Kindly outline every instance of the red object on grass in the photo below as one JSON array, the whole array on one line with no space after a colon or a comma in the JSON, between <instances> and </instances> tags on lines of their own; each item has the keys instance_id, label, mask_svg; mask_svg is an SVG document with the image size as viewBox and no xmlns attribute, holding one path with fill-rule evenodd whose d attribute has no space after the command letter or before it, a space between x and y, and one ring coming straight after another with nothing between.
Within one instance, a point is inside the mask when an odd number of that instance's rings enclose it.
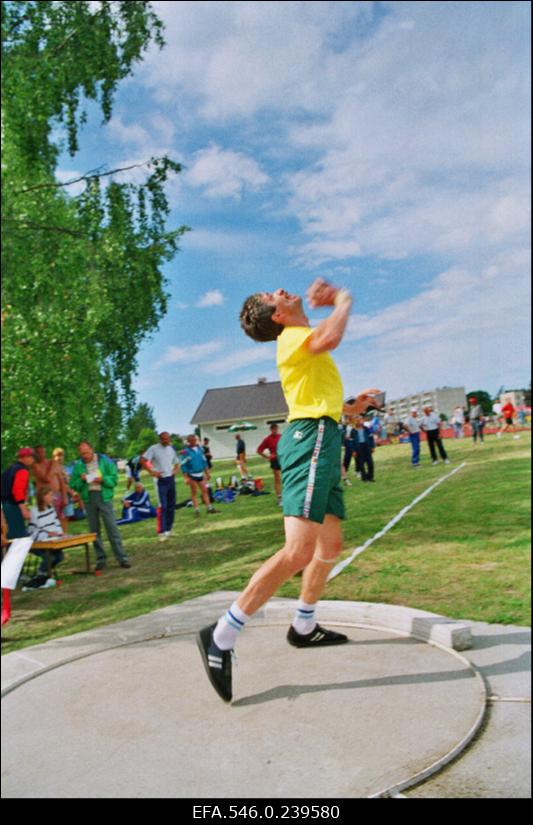
<instances>
[{"instance_id":1,"label":"red object on grass","mask_svg":"<svg viewBox=\"0 0 533 825\"><path fill-rule=\"evenodd\" d=\"M11 614L10 589L2 589L3 600L1 614L1 624L2 626L10 620Z\"/></svg>"},{"instance_id":2,"label":"red object on grass","mask_svg":"<svg viewBox=\"0 0 533 825\"><path fill-rule=\"evenodd\" d=\"M157 532L158 534L162 532L161 525L161 506L156 507L157 519Z\"/></svg>"}]
</instances>

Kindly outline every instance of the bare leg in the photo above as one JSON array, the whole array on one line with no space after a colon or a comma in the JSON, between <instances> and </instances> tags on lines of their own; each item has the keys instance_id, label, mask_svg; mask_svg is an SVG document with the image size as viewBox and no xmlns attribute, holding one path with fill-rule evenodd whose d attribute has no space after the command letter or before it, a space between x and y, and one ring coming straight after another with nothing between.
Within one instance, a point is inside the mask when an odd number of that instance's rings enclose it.
<instances>
[{"instance_id":1,"label":"bare leg","mask_svg":"<svg viewBox=\"0 0 533 825\"><path fill-rule=\"evenodd\" d=\"M337 517L327 514L323 524L319 526L315 550L313 558L304 571L300 598L308 604L314 604L321 596L333 564L342 551L343 545L341 522Z\"/></svg>"},{"instance_id":2,"label":"bare leg","mask_svg":"<svg viewBox=\"0 0 533 825\"><path fill-rule=\"evenodd\" d=\"M190 484L190 494L193 505L194 510L198 510L198 504L196 496L197 484L196 482L191 479Z\"/></svg>"},{"instance_id":3,"label":"bare leg","mask_svg":"<svg viewBox=\"0 0 533 825\"><path fill-rule=\"evenodd\" d=\"M239 597L237 603L240 609L249 616L254 613L274 595L281 585L299 571L308 565L312 558L321 525L303 518L290 516L285 518L285 529L286 541L284 547L260 567L252 577L247 587Z\"/></svg>"}]
</instances>

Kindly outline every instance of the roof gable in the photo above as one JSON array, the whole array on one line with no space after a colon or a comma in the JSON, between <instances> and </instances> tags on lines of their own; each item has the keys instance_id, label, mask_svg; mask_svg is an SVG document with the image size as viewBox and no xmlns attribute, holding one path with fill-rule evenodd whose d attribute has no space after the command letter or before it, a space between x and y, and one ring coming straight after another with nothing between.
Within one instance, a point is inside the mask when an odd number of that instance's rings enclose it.
<instances>
[{"instance_id":1,"label":"roof gable","mask_svg":"<svg viewBox=\"0 0 533 825\"><path fill-rule=\"evenodd\" d=\"M207 390L190 423L195 425L225 421L232 421L264 416L277 415L285 416L288 412L288 408L284 398L280 382L259 382L255 384L213 389Z\"/></svg>"}]
</instances>

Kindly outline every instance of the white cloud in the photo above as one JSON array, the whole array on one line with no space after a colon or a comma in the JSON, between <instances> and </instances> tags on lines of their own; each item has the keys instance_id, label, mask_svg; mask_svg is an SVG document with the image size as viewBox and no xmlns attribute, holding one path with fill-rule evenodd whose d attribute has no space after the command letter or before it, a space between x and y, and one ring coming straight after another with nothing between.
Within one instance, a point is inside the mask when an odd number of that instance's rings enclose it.
<instances>
[{"instance_id":1,"label":"white cloud","mask_svg":"<svg viewBox=\"0 0 533 825\"><path fill-rule=\"evenodd\" d=\"M157 368L168 365L186 365L194 362L200 372L211 375L221 375L241 370L253 364L265 362L271 362L271 366L275 368L276 351L273 343L260 344L252 348L235 350L234 342L217 339L198 344L182 347L172 346L168 347L161 358L154 364Z\"/></svg>"},{"instance_id":2,"label":"white cloud","mask_svg":"<svg viewBox=\"0 0 533 825\"><path fill-rule=\"evenodd\" d=\"M220 290L216 289L208 291L196 302L195 306L198 308L204 308L216 306L220 306L224 304L225 300L223 293Z\"/></svg>"},{"instance_id":3,"label":"white cloud","mask_svg":"<svg viewBox=\"0 0 533 825\"><path fill-rule=\"evenodd\" d=\"M350 319L345 341L339 351L346 384L352 392L360 385L379 385L388 391L390 399L411 392L446 385L481 385L493 392L498 388L492 383L521 382L529 372L530 356L530 255L529 250L518 250L494 258L489 265L467 268L455 267L442 273L414 297L390 306L375 314L355 315Z\"/></svg>"},{"instance_id":4,"label":"white cloud","mask_svg":"<svg viewBox=\"0 0 533 825\"><path fill-rule=\"evenodd\" d=\"M171 346L167 348L161 359L156 363L156 367L159 367L170 364L186 364L200 362L216 353L220 352L224 347L223 341L217 340L212 340L202 344L198 344L182 347Z\"/></svg>"},{"instance_id":5,"label":"white cloud","mask_svg":"<svg viewBox=\"0 0 533 825\"><path fill-rule=\"evenodd\" d=\"M287 112L320 108L329 108L331 98L322 90L325 85L332 94L334 78L329 63L331 42L338 36L342 36L346 25L356 19L371 19L374 3L284 2L173 2L154 0L154 10L165 22L165 38L168 44L163 55L152 47L138 77L151 88L158 99L170 103L177 98L183 106L184 96L196 102L197 113L211 121L218 122L233 118L251 117L261 110L278 108Z\"/></svg>"},{"instance_id":6,"label":"white cloud","mask_svg":"<svg viewBox=\"0 0 533 825\"><path fill-rule=\"evenodd\" d=\"M126 124L120 115L115 115L110 121L107 126L108 131L110 136L113 141L126 145L143 146L151 143L151 134L143 127L137 123L132 123Z\"/></svg>"},{"instance_id":7,"label":"white cloud","mask_svg":"<svg viewBox=\"0 0 533 825\"><path fill-rule=\"evenodd\" d=\"M212 359L202 367L202 371L209 374L223 374L243 369L253 364L265 362L270 362L274 366L276 357L275 344L264 343L258 345L252 349L248 349L236 352L232 347L227 347L224 355L214 360Z\"/></svg>"},{"instance_id":8,"label":"white cloud","mask_svg":"<svg viewBox=\"0 0 533 825\"><path fill-rule=\"evenodd\" d=\"M211 143L208 147L195 153L192 164L185 175L185 180L189 186L202 188L207 196L211 198L231 198L240 199L246 189L256 191L266 184L270 180L254 159L243 154L229 150L224 150L216 144Z\"/></svg>"}]
</instances>

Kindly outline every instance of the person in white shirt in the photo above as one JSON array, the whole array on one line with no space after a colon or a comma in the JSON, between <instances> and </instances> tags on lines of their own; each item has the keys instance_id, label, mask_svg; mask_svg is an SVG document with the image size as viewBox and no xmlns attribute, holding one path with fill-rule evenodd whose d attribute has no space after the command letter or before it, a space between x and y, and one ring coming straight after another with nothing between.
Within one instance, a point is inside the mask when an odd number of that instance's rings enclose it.
<instances>
[{"instance_id":1,"label":"person in white shirt","mask_svg":"<svg viewBox=\"0 0 533 825\"><path fill-rule=\"evenodd\" d=\"M141 466L149 471L151 475L157 479L157 489L161 511L160 516L160 530L159 537L160 541L164 541L170 536L174 519L176 500L176 489L175 478L180 466L179 460L175 450L171 443L171 437L167 431L159 433L159 443L151 446L142 454L140 460Z\"/></svg>"},{"instance_id":2,"label":"person in white shirt","mask_svg":"<svg viewBox=\"0 0 533 825\"><path fill-rule=\"evenodd\" d=\"M464 410L462 406L457 406L454 410L452 419L452 423L454 428L454 438L464 438L464 429L465 419Z\"/></svg>"},{"instance_id":3,"label":"person in white shirt","mask_svg":"<svg viewBox=\"0 0 533 825\"><path fill-rule=\"evenodd\" d=\"M450 464L447 454L443 445L440 431L441 427L441 422L440 417L433 409L431 405L426 405L423 409L424 414L420 422L421 428L426 434L433 465L439 464L435 447L437 447L440 455L445 464Z\"/></svg>"},{"instance_id":4,"label":"person in white shirt","mask_svg":"<svg viewBox=\"0 0 533 825\"><path fill-rule=\"evenodd\" d=\"M418 418L418 412L416 408L411 409L409 417L403 422L403 428L407 430L412 449L412 456L411 461L413 468L418 468L420 465L420 426Z\"/></svg>"}]
</instances>

